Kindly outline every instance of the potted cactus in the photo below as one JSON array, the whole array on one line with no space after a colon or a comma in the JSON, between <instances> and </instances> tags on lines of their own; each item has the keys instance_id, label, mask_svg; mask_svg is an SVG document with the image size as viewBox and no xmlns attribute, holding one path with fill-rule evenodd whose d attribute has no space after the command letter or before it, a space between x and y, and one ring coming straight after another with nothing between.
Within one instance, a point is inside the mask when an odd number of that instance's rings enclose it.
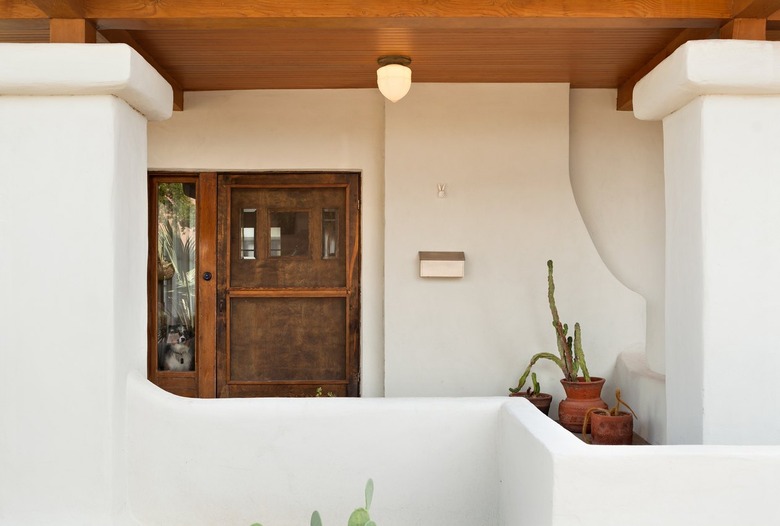
<instances>
[{"instance_id":1,"label":"potted cactus","mask_svg":"<svg viewBox=\"0 0 780 526\"><path fill-rule=\"evenodd\" d=\"M527 367L519 379L517 387L508 389L515 394L522 390L533 366L541 359L546 359L555 363L561 370L564 377L561 382L567 397L559 403L559 421L565 428L577 433L584 425L586 412L592 408L607 408L607 404L601 399L600 395L605 379L590 376L587 366L581 340L581 329L579 323L575 323L573 336L568 335L569 327L560 320L554 297L555 287L553 275L553 261L548 259L548 301L552 316L552 323L555 332L558 354L543 352L533 355Z\"/></svg>"},{"instance_id":2,"label":"potted cactus","mask_svg":"<svg viewBox=\"0 0 780 526\"><path fill-rule=\"evenodd\" d=\"M616 389L616 405L610 409L592 408L588 410L582 429L583 439L586 439L587 429L589 421L592 444L617 445L630 445L633 441L633 418L638 418L633 410L621 397L620 389ZM627 408L629 412L620 410L621 404Z\"/></svg>"},{"instance_id":3,"label":"potted cactus","mask_svg":"<svg viewBox=\"0 0 780 526\"><path fill-rule=\"evenodd\" d=\"M528 387L525 392L511 392L509 396L523 397L527 399L541 411L546 415L548 415L552 400L552 395L547 393L540 392L540 385L537 379L536 373L531 373L532 387Z\"/></svg>"}]
</instances>

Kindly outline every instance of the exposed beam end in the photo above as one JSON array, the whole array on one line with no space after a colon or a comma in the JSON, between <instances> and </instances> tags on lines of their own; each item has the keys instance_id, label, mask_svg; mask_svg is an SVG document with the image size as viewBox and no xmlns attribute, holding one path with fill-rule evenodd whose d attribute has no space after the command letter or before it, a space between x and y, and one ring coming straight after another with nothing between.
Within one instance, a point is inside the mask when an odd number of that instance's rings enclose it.
<instances>
[{"instance_id":1,"label":"exposed beam end","mask_svg":"<svg viewBox=\"0 0 780 526\"><path fill-rule=\"evenodd\" d=\"M73 19L69 18L65 19L56 18L50 20L49 29L49 41L52 43L95 43L97 35L96 28L91 22L84 19Z\"/></svg>"}]
</instances>

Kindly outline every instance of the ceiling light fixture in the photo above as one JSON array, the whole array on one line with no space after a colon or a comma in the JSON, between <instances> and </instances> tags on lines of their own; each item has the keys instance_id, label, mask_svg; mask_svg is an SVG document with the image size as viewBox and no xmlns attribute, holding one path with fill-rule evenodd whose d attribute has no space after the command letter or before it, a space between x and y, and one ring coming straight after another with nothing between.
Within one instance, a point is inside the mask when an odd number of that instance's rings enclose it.
<instances>
[{"instance_id":1,"label":"ceiling light fixture","mask_svg":"<svg viewBox=\"0 0 780 526\"><path fill-rule=\"evenodd\" d=\"M393 55L380 57L377 62L380 66L377 72L377 82L379 90L386 98L392 102L396 102L405 96L409 91L411 84L411 69L408 67L411 62L411 58L406 56Z\"/></svg>"}]
</instances>

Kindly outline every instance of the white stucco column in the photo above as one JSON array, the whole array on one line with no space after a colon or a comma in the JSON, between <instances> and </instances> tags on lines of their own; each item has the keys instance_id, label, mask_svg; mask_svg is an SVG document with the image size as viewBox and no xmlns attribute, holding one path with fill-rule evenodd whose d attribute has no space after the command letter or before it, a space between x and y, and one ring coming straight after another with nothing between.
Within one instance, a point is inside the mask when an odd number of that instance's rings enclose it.
<instances>
[{"instance_id":1,"label":"white stucco column","mask_svg":"<svg viewBox=\"0 0 780 526\"><path fill-rule=\"evenodd\" d=\"M666 336L668 443L739 444L780 444L780 412L775 385L780 369L780 349L775 342L780 313L780 43L724 40L687 42L636 85L634 93L635 114L639 119L663 120L666 193Z\"/></svg>"},{"instance_id":2,"label":"white stucco column","mask_svg":"<svg viewBox=\"0 0 780 526\"><path fill-rule=\"evenodd\" d=\"M169 86L135 51L124 45L0 44L0 315L0 522L6 524L118 524L126 502L124 455L125 386L128 370L145 371L147 222L146 171L146 121L170 117L173 97Z\"/></svg>"}]
</instances>

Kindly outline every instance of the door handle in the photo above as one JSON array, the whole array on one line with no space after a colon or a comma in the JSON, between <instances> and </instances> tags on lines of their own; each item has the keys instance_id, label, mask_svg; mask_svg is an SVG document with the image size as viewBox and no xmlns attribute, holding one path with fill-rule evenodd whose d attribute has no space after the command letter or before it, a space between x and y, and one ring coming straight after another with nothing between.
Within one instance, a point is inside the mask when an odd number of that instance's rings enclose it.
<instances>
[{"instance_id":1,"label":"door handle","mask_svg":"<svg viewBox=\"0 0 780 526\"><path fill-rule=\"evenodd\" d=\"M203 277L204 280L206 281L210 281L212 278L212 273L207 271L208 272L204 272Z\"/></svg>"}]
</instances>

